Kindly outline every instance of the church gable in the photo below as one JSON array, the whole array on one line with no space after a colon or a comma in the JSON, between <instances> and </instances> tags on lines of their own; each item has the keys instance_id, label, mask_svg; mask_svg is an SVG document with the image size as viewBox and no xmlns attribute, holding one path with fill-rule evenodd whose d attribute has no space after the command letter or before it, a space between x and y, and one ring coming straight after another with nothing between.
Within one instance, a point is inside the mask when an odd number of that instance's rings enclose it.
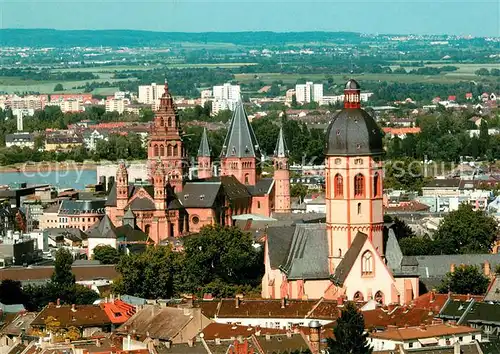
<instances>
[{"instance_id":1,"label":"church gable","mask_svg":"<svg viewBox=\"0 0 500 354\"><path fill-rule=\"evenodd\" d=\"M348 299L363 301L373 299L378 302L384 303L397 302L398 293L394 291L394 285L395 281L392 274L379 254L372 243L365 234L358 232L351 247L342 261L338 266L341 267L344 261L349 262L349 267L346 274L343 278L343 285ZM355 247L356 252L355 257L348 254ZM352 257L347 259L348 255Z\"/></svg>"},{"instance_id":2,"label":"church gable","mask_svg":"<svg viewBox=\"0 0 500 354\"><path fill-rule=\"evenodd\" d=\"M155 205L154 200L151 195L151 191L147 188L143 187L139 187L129 201L128 205L133 211L148 210L154 210L156 209Z\"/></svg>"}]
</instances>

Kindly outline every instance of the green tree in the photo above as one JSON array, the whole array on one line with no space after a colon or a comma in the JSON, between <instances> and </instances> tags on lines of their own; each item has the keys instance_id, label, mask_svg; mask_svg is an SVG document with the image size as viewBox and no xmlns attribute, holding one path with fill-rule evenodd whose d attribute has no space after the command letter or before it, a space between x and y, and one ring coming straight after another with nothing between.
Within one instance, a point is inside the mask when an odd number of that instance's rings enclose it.
<instances>
[{"instance_id":1,"label":"green tree","mask_svg":"<svg viewBox=\"0 0 500 354\"><path fill-rule=\"evenodd\" d=\"M103 264L116 264L119 262L120 258L120 252L115 248L109 245L99 245L94 248L93 253L93 259L100 261Z\"/></svg>"},{"instance_id":2,"label":"green tree","mask_svg":"<svg viewBox=\"0 0 500 354\"><path fill-rule=\"evenodd\" d=\"M54 271L51 277L51 282L59 286L63 287L70 286L75 284L75 277L72 271L72 264L74 260L72 254L67 250L61 247L56 253L55 262L55 266Z\"/></svg>"},{"instance_id":3,"label":"green tree","mask_svg":"<svg viewBox=\"0 0 500 354\"><path fill-rule=\"evenodd\" d=\"M61 83L57 83L59 84L56 84L54 88L54 92L57 92L64 91L64 88L62 84Z\"/></svg>"},{"instance_id":4,"label":"green tree","mask_svg":"<svg viewBox=\"0 0 500 354\"><path fill-rule=\"evenodd\" d=\"M342 311L341 315L337 320L334 330L334 338L327 338L328 350L330 354L370 354L374 351L367 342L368 335L365 331L365 325L363 316L352 302L348 302Z\"/></svg>"},{"instance_id":5,"label":"green tree","mask_svg":"<svg viewBox=\"0 0 500 354\"><path fill-rule=\"evenodd\" d=\"M151 299L164 298L169 298L179 294L178 290L182 281L182 261L183 255L172 251L171 247L167 246L149 246L144 253L136 254L131 254L122 256L116 268L121 275L113 285L113 290L118 293L132 295Z\"/></svg>"},{"instance_id":6,"label":"green tree","mask_svg":"<svg viewBox=\"0 0 500 354\"><path fill-rule=\"evenodd\" d=\"M490 139L488 129L488 124L485 119L482 119L480 126L479 139L480 147L480 154L482 155L486 154L486 153L489 148L489 141Z\"/></svg>"},{"instance_id":7,"label":"green tree","mask_svg":"<svg viewBox=\"0 0 500 354\"><path fill-rule=\"evenodd\" d=\"M290 192L292 197L298 197L302 201L307 194L308 192L308 187L300 183L292 184Z\"/></svg>"},{"instance_id":8,"label":"green tree","mask_svg":"<svg viewBox=\"0 0 500 354\"><path fill-rule=\"evenodd\" d=\"M459 294L466 294L483 295L487 290L489 283L489 279L482 273L478 267L471 265L460 265L452 272L448 272L442 282L438 290L441 293L446 293L450 291Z\"/></svg>"},{"instance_id":9,"label":"green tree","mask_svg":"<svg viewBox=\"0 0 500 354\"><path fill-rule=\"evenodd\" d=\"M20 283L22 282L8 279L4 279L0 284L0 302L7 305L12 304L20 304L25 302L25 296Z\"/></svg>"},{"instance_id":10,"label":"green tree","mask_svg":"<svg viewBox=\"0 0 500 354\"><path fill-rule=\"evenodd\" d=\"M476 71L475 72L476 75L481 76L486 76L490 75L490 73L488 69L486 68L481 68Z\"/></svg>"},{"instance_id":11,"label":"green tree","mask_svg":"<svg viewBox=\"0 0 500 354\"><path fill-rule=\"evenodd\" d=\"M398 241L403 255L407 256L428 255L434 254L440 250L436 250L435 244L433 240L431 240L427 235L423 237L416 237L418 236L402 238Z\"/></svg>"},{"instance_id":12,"label":"green tree","mask_svg":"<svg viewBox=\"0 0 500 354\"><path fill-rule=\"evenodd\" d=\"M204 292L203 287L216 281L226 285L237 286L249 285L256 288L260 283L263 272L263 266L262 253L255 249L251 235L236 227L226 227L218 225L203 227L198 234L185 240L184 244L185 254L184 267L187 290L193 292ZM216 291L214 296L219 296Z\"/></svg>"},{"instance_id":13,"label":"green tree","mask_svg":"<svg viewBox=\"0 0 500 354\"><path fill-rule=\"evenodd\" d=\"M453 211L446 215L440 224L434 238L439 245L438 249L444 254L488 253L491 251L492 244L497 237L499 230L497 222L483 211L474 211L470 205L466 204L461 204L457 210Z\"/></svg>"}]
</instances>

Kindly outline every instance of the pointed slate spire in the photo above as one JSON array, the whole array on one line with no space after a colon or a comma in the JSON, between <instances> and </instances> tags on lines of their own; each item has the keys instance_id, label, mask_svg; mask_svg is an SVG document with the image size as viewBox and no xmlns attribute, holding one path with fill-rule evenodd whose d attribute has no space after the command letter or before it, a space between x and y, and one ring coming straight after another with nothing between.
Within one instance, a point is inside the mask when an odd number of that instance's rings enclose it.
<instances>
[{"instance_id":1,"label":"pointed slate spire","mask_svg":"<svg viewBox=\"0 0 500 354\"><path fill-rule=\"evenodd\" d=\"M209 157L211 156L211 152L208 140L206 128L204 128L200 144L198 151L198 157Z\"/></svg>"},{"instance_id":2,"label":"pointed slate spire","mask_svg":"<svg viewBox=\"0 0 500 354\"><path fill-rule=\"evenodd\" d=\"M135 228L135 222L136 218L134 213L133 212L130 207L129 207L123 217L123 225L128 225L132 227L133 228Z\"/></svg>"},{"instance_id":3,"label":"pointed slate spire","mask_svg":"<svg viewBox=\"0 0 500 354\"><path fill-rule=\"evenodd\" d=\"M274 153L275 157L287 157L288 155L288 151L286 143L284 137L283 129L281 126L279 133L276 147Z\"/></svg>"},{"instance_id":4,"label":"pointed slate spire","mask_svg":"<svg viewBox=\"0 0 500 354\"><path fill-rule=\"evenodd\" d=\"M260 148L243 106L243 104L240 99L233 113L230 126L221 152L221 157L236 157L240 158L247 157L256 157L259 152Z\"/></svg>"}]
</instances>

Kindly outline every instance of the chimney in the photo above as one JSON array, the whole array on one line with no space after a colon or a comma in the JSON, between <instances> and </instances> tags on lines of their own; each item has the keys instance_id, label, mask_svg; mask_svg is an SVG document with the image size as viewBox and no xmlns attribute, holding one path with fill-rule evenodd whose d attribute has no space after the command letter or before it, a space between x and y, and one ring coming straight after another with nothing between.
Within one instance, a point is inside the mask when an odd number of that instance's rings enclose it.
<instances>
[{"instance_id":1,"label":"chimney","mask_svg":"<svg viewBox=\"0 0 500 354\"><path fill-rule=\"evenodd\" d=\"M435 290L433 290L435 289L431 290L430 295L430 302L434 302L436 298Z\"/></svg>"},{"instance_id":2,"label":"chimney","mask_svg":"<svg viewBox=\"0 0 500 354\"><path fill-rule=\"evenodd\" d=\"M96 347L101 347L101 341L98 339L96 339Z\"/></svg>"},{"instance_id":3,"label":"chimney","mask_svg":"<svg viewBox=\"0 0 500 354\"><path fill-rule=\"evenodd\" d=\"M484 275L488 277L489 277L491 273L491 267L489 262L487 261L485 261L484 266Z\"/></svg>"},{"instance_id":4,"label":"chimney","mask_svg":"<svg viewBox=\"0 0 500 354\"><path fill-rule=\"evenodd\" d=\"M216 345L220 345L221 343L221 339L218 337L215 338L215 343Z\"/></svg>"},{"instance_id":5,"label":"chimney","mask_svg":"<svg viewBox=\"0 0 500 354\"><path fill-rule=\"evenodd\" d=\"M60 304L60 298L58 298L56 302L56 307L60 308L58 307L62 306Z\"/></svg>"},{"instance_id":6,"label":"chimney","mask_svg":"<svg viewBox=\"0 0 500 354\"><path fill-rule=\"evenodd\" d=\"M241 299L240 300L240 295L236 295L235 302L235 308L237 308L238 309L240 305Z\"/></svg>"},{"instance_id":7,"label":"chimney","mask_svg":"<svg viewBox=\"0 0 500 354\"><path fill-rule=\"evenodd\" d=\"M454 351L454 354L461 354L460 342L458 340L454 343L453 347Z\"/></svg>"},{"instance_id":8,"label":"chimney","mask_svg":"<svg viewBox=\"0 0 500 354\"><path fill-rule=\"evenodd\" d=\"M286 298L284 297L282 298L281 299L281 307L283 310L286 306Z\"/></svg>"},{"instance_id":9,"label":"chimney","mask_svg":"<svg viewBox=\"0 0 500 354\"><path fill-rule=\"evenodd\" d=\"M255 328L255 336L260 336L261 334L261 329L260 325L257 325Z\"/></svg>"},{"instance_id":10,"label":"chimney","mask_svg":"<svg viewBox=\"0 0 500 354\"><path fill-rule=\"evenodd\" d=\"M286 331L287 338L291 338L292 336L292 332L290 329Z\"/></svg>"},{"instance_id":11,"label":"chimney","mask_svg":"<svg viewBox=\"0 0 500 354\"><path fill-rule=\"evenodd\" d=\"M450 272L454 272L455 270L455 264L452 263L450 266Z\"/></svg>"},{"instance_id":12,"label":"chimney","mask_svg":"<svg viewBox=\"0 0 500 354\"><path fill-rule=\"evenodd\" d=\"M72 312L76 312L76 309L75 304L72 304L71 310Z\"/></svg>"},{"instance_id":13,"label":"chimney","mask_svg":"<svg viewBox=\"0 0 500 354\"><path fill-rule=\"evenodd\" d=\"M298 324L294 324L293 327L293 333L300 333L300 326Z\"/></svg>"},{"instance_id":14,"label":"chimney","mask_svg":"<svg viewBox=\"0 0 500 354\"><path fill-rule=\"evenodd\" d=\"M170 349L171 347L171 341L169 340L165 342L165 345L167 349Z\"/></svg>"},{"instance_id":15,"label":"chimney","mask_svg":"<svg viewBox=\"0 0 500 354\"><path fill-rule=\"evenodd\" d=\"M189 339L187 343L189 347L193 347L193 340L191 339Z\"/></svg>"},{"instance_id":16,"label":"chimney","mask_svg":"<svg viewBox=\"0 0 500 354\"><path fill-rule=\"evenodd\" d=\"M309 339L310 343L311 351L312 354L319 354L320 352L320 341L321 325L318 321L314 320L316 321L311 321L309 324L310 334Z\"/></svg>"}]
</instances>

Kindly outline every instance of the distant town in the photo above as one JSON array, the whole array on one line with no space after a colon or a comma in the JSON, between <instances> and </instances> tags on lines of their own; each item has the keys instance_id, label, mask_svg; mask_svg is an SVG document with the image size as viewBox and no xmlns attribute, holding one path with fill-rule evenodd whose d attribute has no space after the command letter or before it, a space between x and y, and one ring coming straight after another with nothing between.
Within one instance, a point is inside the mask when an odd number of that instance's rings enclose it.
<instances>
[{"instance_id":1,"label":"distant town","mask_svg":"<svg viewBox=\"0 0 500 354\"><path fill-rule=\"evenodd\" d=\"M242 34L210 34L201 41L196 34L144 34L143 44L136 43L132 31L127 44L103 30L100 45L83 30L79 39L64 31L47 32L37 45L11 29L10 37L0 39L0 259L0 354L85 353L197 353L264 354L411 353L500 354L500 135L498 37L382 35L312 32L308 41L303 34L257 34L251 39ZM61 43L56 45L53 33L59 34Z\"/></svg>"}]
</instances>

